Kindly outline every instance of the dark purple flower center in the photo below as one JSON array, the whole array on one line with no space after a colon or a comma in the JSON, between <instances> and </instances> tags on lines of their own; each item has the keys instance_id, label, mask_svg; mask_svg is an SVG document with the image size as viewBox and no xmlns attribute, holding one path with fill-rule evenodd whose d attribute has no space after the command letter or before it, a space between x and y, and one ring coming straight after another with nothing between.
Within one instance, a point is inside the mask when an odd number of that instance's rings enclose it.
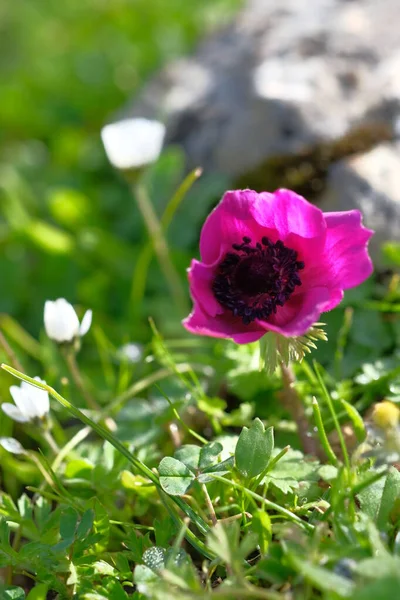
<instances>
[{"instance_id":1,"label":"dark purple flower center","mask_svg":"<svg viewBox=\"0 0 400 600\"><path fill-rule=\"evenodd\" d=\"M241 317L244 324L248 324L257 319L265 320L289 299L296 286L302 285L298 272L304 268L304 262L296 260L298 255L296 251L285 246L280 239L274 244L266 237L262 238L261 242L251 246L251 239L243 236L243 242L232 246L234 252L228 252L218 266L212 285L214 295L220 304L232 311L233 315Z\"/></svg>"}]
</instances>

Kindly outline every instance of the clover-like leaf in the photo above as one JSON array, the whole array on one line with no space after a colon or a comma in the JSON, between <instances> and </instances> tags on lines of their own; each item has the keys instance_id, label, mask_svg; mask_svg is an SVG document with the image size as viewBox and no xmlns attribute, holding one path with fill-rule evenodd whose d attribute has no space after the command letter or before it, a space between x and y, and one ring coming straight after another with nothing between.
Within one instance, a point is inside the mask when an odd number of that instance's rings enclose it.
<instances>
[{"instance_id":1,"label":"clover-like leaf","mask_svg":"<svg viewBox=\"0 0 400 600\"><path fill-rule=\"evenodd\" d=\"M198 446L191 444L186 444L177 449L174 454L174 457L188 467L190 470L195 471L199 468L200 453L202 449Z\"/></svg>"},{"instance_id":2,"label":"clover-like leaf","mask_svg":"<svg viewBox=\"0 0 400 600\"><path fill-rule=\"evenodd\" d=\"M195 478L195 474L182 462L172 457L164 457L161 461L158 468L160 479L160 483L163 489L167 494L180 496L186 493Z\"/></svg>"},{"instance_id":3,"label":"clover-like leaf","mask_svg":"<svg viewBox=\"0 0 400 600\"><path fill-rule=\"evenodd\" d=\"M271 427L266 430L261 420L256 418L253 422L250 428L244 427L239 437L235 452L236 465L240 472L246 477L251 478L260 474L268 465L274 445L273 428Z\"/></svg>"},{"instance_id":4,"label":"clover-like leaf","mask_svg":"<svg viewBox=\"0 0 400 600\"><path fill-rule=\"evenodd\" d=\"M201 483L207 483L212 481L216 479L211 475L215 474L221 476L232 470L234 463L234 458L233 456L221 462L216 463L203 470L204 471L197 476L197 480Z\"/></svg>"},{"instance_id":5,"label":"clover-like leaf","mask_svg":"<svg viewBox=\"0 0 400 600\"><path fill-rule=\"evenodd\" d=\"M212 465L216 462L216 458L219 456L223 449L223 445L218 442L210 442L202 447L200 450L199 461L199 469L203 470L204 469Z\"/></svg>"}]
</instances>

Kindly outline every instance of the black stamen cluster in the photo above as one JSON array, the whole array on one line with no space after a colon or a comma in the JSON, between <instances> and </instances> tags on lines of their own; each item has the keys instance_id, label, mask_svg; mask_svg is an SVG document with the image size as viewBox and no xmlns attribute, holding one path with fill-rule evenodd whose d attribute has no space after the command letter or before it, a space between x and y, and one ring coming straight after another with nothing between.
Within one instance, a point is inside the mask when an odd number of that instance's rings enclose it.
<instances>
[{"instance_id":1,"label":"black stamen cluster","mask_svg":"<svg viewBox=\"0 0 400 600\"><path fill-rule=\"evenodd\" d=\"M296 286L302 285L298 272L304 268L304 263L297 260L297 252L285 246L280 239L275 243L264 237L253 246L249 237L242 237L242 244L232 244L233 252L228 252L218 266L212 285L213 292L215 297L221 305L231 310L234 316L241 317L244 324L248 324L257 319L265 320L272 314L276 312L278 306L283 306L293 292Z\"/></svg>"}]
</instances>

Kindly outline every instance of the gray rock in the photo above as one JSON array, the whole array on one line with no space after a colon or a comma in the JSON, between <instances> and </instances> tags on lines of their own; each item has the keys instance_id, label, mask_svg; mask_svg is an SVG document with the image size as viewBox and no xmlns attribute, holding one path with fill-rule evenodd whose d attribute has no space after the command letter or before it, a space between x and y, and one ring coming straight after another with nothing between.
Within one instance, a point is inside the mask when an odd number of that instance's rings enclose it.
<instances>
[{"instance_id":1,"label":"gray rock","mask_svg":"<svg viewBox=\"0 0 400 600\"><path fill-rule=\"evenodd\" d=\"M234 180L255 169L272 157L302 153L307 148L341 138L358 125L381 120L391 127L400 114L400 36L397 29L400 18L400 1L396 0L249 0L233 24L203 43L193 57L174 62L153 79L125 115L155 117L167 121L167 141L182 145L188 158L188 166L203 166L206 171L218 171Z\"/></svg>"},{"instance_id":2,"label":"gray rock","mask_svg":"<svg viewBox=\"0 0 400 600\"><path fill-rule=\"evenodd\" d=\"M383 144L373 148L370 152L348 158L333 165L329 171L326 188L319 205L324 211L359 209L363 215L364 224L376 232L370 243L371 254L378 265L382 259L380 252L381 243L388 240L400 240L400 144Z\"/></svg>"}]
</instances>

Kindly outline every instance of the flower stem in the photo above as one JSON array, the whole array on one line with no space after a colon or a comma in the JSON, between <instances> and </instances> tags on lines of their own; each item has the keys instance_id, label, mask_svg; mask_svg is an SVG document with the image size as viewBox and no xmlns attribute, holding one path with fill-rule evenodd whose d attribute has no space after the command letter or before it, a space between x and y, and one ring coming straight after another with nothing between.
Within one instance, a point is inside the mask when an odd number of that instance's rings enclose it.
<instances>
[{"instance_id":1,"label":"flower stem","mask_svg":"<svg viewBox=\"0 0 400 600\"><path fill-rule=\"evenodd\" d=\"M163 272L173 298L180 311L184 315L188 310L187 298L180 279L171 259L168 246L162 228L143 184L137 183L134 187L134 194L140 211L144 220L156 255L160 266Z\"/></svg>"},{"instance_id":2,"label":"flower stem","mask_svg":"<svg viewBox=\"0 0 400 600\"><path fill-rule=\"evenodd\" d=\"M312 428L306 415L303 404L297 392L294 387L295 377L292 368L281 362L281 369L283 385L283 390L281 397L283 404L290 414L297 425L297 430L305 453L311 454L317 456L319 455L319 449L316 441L312 434Z\"/></svg>"},{"instance_id":3,"label":"flower stem","mask_svg":"<svg viewBox=\"0 0 400 600\"><path fill-rule=\"evenodd\" d=\"M218 522L212 502L207 489L206 484L202 484L201 486L205 499L206 503L209 513L213 526L217 525Z\"/></svg>"},{"instance_id":4,"label":"flower stem","mask_svg":"<svg viewBox=\"0 0 400 600\"><path fill-rule=\"evenodd\" d=\"M43 429L42 434L43 437L46 442L55 455L59 455L60 449L57 444L50 430L48 429Z\"/></svg>"},{"instance_id":5,"label":"flower stem","mask_svg":"<svg viewBox=\"0 0 400 600\"><path fill-rule=\"evenodd\" d=\"M65 356L67 364L73 380L84 398L88 407L94 411L101 413L102 408L89 392L84 384L76 359L75 352L69 348L65 352ZM115 421L110 417L106 417L104 422L110 431L115 431L117 428Z\"/></svg>"},{"instance_id":6,"label":"flower stem","mask_svg":"<svg viewBox=\"0 0 400 600\"><path fill-rule=\"evenodd\" d=\"M241 490L245 494L246 494L255 500L262 503L268 508L286 516L290 520L296 523L300 526L305 530L310 531L314 531L314 526L307 522L303 520L295 514L281 506L273 502L268 500L262 496L240 484L230 480L225 477L217 475L214 473L209 473L213 478L226 484Z\"/></svg>"},{"instance_id":7,"label":"flower stem","mask_svg":"<svg viewBox=\"0 0 400 600\"><path fill-rule=\"evenodd\" d=\"M332 465L337 466L338 464L338 460L331 446L327 437L321 414L318 403L315 397L314 397L312 402L314 417L318 431L320 441L322 446L329 461Z\"/></svg>"},{"instance_id":8,"label":"flower stem","mask_svg":"<svg viewBox=\"0 0 400 600\"><path fill-rule=\"evenodd\" d=\"M314 360L314 369L320 386L331 414L331 416L337 432L342 452L344 463L347 469L350 470L350 461L349 456L343 434L332 400L330 395L326 387L321 375L319 367Z\"/></svg>"},{"instance_id":9,"label":"flower stem","mask_svg":"<svg viewBox=\"0 0 400 600\"><path fill-rule=\"evenodd\" d=\"M142 305L145 289L148 271L153 254L154 243L150 239L145 246L142 248L138 256L132 280L131 288L130 303L133 311L137 311ZM170 224L175 213L185 196L196 180L200 177L202 170L199 167L188 174L168 203L161 218L160 223L161 229L164 235Z\"/></svg>"}]
</instances>

